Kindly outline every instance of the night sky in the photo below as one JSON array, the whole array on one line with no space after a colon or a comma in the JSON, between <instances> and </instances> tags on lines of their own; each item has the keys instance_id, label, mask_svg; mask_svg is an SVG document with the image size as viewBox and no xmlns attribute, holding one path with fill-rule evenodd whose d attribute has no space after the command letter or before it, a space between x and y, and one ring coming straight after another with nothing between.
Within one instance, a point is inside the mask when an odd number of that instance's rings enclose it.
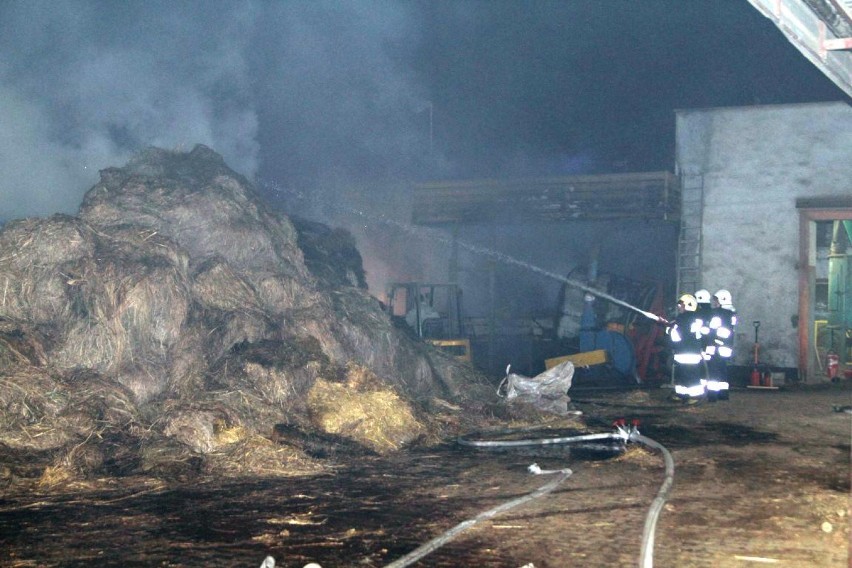
<instances>
[{"instance_id":1,"label":"night sky","mask_svg":"<svg viewBox=\"0 0 852 568\"><path fill-rule=\"evenodd\" d=\"M529 176L673 169L674 109L837 100L848 98L803 57L772 24L744 0L693 0L429 1L231 2L7 1L0 2L0 219L76 211L83 193L96 182L99 168L123 165L133 153L149 145L178 149L204 143L223 155L230 166L242 174L283 187L305 188L379 180Z\"/></svg>"}]
</instances>

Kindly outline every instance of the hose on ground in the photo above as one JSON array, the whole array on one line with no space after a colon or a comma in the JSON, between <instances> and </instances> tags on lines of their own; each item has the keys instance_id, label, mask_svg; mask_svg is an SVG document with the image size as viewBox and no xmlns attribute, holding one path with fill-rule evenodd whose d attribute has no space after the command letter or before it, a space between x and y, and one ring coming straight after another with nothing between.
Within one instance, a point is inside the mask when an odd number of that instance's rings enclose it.
<instances>
[{"instance_id":1,"label":"hose on ground","mask_svg":"<svg viewBox=\"0 0 852 568\"><path fill-rule=\"evenodd\" d=\"M636 431L631 435L630 440L637 442L659 451L663 454L666 472L664 481L649 509L643 530L642 543L640 551L640 568L653 568L653 553L656 524L674 480L674 460L667 448L655 441L640 434Z\"/></svg>"},{"instance_id":2,"label":"hose on ground","mask_svg":"<svg viewBox=\"0 0 852 568\"><path fill-rule=\"evenodd\" d=\"M639 433L636 427L618 426L616 432L580 435L564 437L493 441L458 438L459 445L477 448L524 447L566 444L591 441L612 440L640 443L663 454L666 472L664 481L650 507L644 523L639 564L640 568L653 568L653 552L656 526L658 519L674 481L674 461L669 451L661 444ZM385 568L403 568L429 554L477 523L553 491L556 487L571 475L571 469L555 470L542 470L535 463L528 468L532 473L560 473L559 477L531 493L484 512L470 520L465 521L394 562Z\"/></svg>"},{"instance_id":3,"label":"hose on ground","mask_svg":"<svg viewBox=\"0 0 852 568\"><path fill-rule=\"evenodd\" d=\"M545 474L550 473L559 473L558 477L534 491L521 497L517 498L481 513L472 519L467 520L457 525L440 536L424 544L405 556L387 565L386 568L401 568L408 566L442 546L464 531L481 521L488 519L524 503L548 494L572 474L571 469L553 470L536 470L537 466L533 464L529 469L533 473Z\"/></svg>"}]
</instances>

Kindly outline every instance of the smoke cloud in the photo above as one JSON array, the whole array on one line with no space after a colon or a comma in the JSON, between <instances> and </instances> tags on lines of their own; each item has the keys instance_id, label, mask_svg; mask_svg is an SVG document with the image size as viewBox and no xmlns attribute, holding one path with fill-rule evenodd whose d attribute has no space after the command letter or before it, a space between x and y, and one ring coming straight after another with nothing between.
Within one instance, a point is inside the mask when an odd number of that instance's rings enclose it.
<instances>
[{"instance_id":1,"label":"smoke cloud","mask_svg":"<svg viewBox=\"0 0 852 568\"><path fill-rule=\"evenodd\" d=\"M98 168L124 164L133 153L150 145L179 150L202 142L222 154L231 167L251 179L265 162L267 176L294 181L393 175L422 159L426 127L415 106L424 98L413 90L399 60L416 40L403 5L395 3L283 2L59 1L53 2L6 1L0 5L0 47L5 56L0 66L0 124L0 192L3 198L0 219L75 211L83 194L97 179Z\"/></svg>"},{"instance_id":2,"label":"smoke cloud","mask_svg":"<svg viewBox=\"0 0 852 568\"><path fill-rule=\"evenodd\" d=\"M798 54L747 2L726 2L708 13L701 3L661 0L632 3L541 1L530 3L459 0L453 2L373 0L355 1L208 0L203 2L80 0L4 0L0 7L0 219L75 211L83 194L97 179L97 169L124 164L132 154L151 145L182 150L201 142L218 151L237 172L284 185L336 193L348 184L374 180L536 176L671 168L674 108L837 99L839 90ZM755 36L753 47L736 43Z\"/></svg>"}]
</instances>

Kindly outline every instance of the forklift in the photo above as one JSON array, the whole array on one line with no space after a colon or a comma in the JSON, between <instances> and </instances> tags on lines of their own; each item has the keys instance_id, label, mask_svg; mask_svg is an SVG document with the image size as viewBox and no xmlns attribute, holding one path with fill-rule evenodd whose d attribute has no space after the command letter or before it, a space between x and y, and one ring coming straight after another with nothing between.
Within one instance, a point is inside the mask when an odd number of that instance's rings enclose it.
<instances>
[{"instance_id":1,"label":"forklift","mask_svg":"<svg viewBox=\"0 0 852 568\"><path fill-rule=\"evenodd\" d=\"M464 336L461 309L461 291L457 284L409 282L389 283L386 288L387 310L395 320L402 321L420 338L432 344L462 361L472 362L470 340Z\"/></svg>"}]
</instances>

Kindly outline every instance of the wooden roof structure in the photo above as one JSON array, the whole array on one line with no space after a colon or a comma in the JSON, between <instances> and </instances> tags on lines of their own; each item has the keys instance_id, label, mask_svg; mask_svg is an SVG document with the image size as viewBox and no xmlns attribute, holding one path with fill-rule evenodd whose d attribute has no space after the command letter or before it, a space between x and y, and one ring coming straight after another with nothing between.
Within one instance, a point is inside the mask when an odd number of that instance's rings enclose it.
<instances>
[{"instance_id":1,"label":"wooden roof structure","mask_svg":"<svg viewBox=\"0 0 852 568\"><path fill-rule=\"evenodd\" d=\"M571 220L615 220L622 219L674 221L679 219L680 193L678 178L669 171L572 176L508 180L485 180L418 183L413 190L413 223L425 225L483 223L502 221L520 221L559 222Z\"/></svg>"}]
</instances>

